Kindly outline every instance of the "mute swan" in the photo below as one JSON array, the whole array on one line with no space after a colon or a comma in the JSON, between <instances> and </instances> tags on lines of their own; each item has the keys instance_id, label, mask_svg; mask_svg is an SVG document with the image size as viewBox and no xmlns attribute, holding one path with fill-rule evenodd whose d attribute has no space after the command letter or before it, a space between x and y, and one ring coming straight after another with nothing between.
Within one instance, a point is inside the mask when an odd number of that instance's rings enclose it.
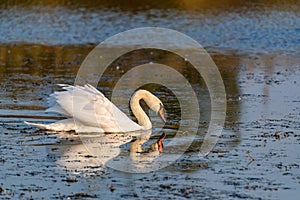
<instances>
[{"instance_id":1,"label":"mute swan","mask_svg":"<svg viewBox=\"0 0 300 200\"><path fill-rule=\"evenodd\" d=\"M137 119L138 124L130 119L111 102L99 91L94 87L88 84L81 86L74 86L62 84L58 85L62 87L63 91L55 92L48 98L49 107L45 112L52 112L61 114L67 118L51 124L41 124L25 122L28 125L35 126L41 129L44 129L56 131L70 131L75 130L79 132L128 132L140 130L148 130L153 127L149 118L140 106L140 100L143 99L149 107L159 115L165 124L166 121L164 113L164 108L162 102L155 96L151 93L145 90L139 90L134 93L130 100L130 106L133 113Z\"/></svg>"}]
</instances>

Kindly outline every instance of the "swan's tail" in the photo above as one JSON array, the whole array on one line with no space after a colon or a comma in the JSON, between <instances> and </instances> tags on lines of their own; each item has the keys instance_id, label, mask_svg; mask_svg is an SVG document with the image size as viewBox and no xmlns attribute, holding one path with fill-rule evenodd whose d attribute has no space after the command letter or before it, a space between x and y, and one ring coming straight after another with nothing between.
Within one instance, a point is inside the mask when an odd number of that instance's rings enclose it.
<instances>
[{"instance_id":1,"label":"swan's tail","mask_svg":"<svg viewBox=\"0 0 300 200\"><path fill-rule=\"evenodd\" d=\"M46 130L44 129L49 129L48 126L50 125L45 124L41 124L33 123L25 121L24 122L24 123L30 126L34 126L38 128L42 129Z\"/></svg>"},{"instance_id":2,"label":"swan's tail","mask_svg":"<svg viewBox=\"0 0 300 200\"><path fill-rule=\"evenodd\" d=\"M36 127L44 130L61 131L71 131L75 130L75 124L73 119L72 118L68 118L68 119L61 120L54 123L46 124L40 124L28 122L24 121L24 123L31 126L35 126Z\"/></svg>"}]
</instances>

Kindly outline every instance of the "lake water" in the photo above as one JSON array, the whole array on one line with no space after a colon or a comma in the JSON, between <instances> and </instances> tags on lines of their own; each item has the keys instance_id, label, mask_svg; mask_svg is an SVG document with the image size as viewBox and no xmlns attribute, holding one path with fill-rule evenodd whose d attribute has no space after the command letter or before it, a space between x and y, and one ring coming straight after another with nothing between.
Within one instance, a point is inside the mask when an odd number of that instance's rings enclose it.
<instances>
[{"instance_id":1,"label":"lake water","mask_svg":"<svg viewBox=\"0 0 300 200\"><path fill-rule=\"evenodd\" d=\"M266 1L248 2L232 0L208 2L204 1L147 1L143 3L125 3L121 1L95 1L88 3L81 1L72 2L60 0L44 3L32 0L24 2L0 3L0 147L0 197L4 199L51 199L82 198L125 199L139 198L154 199L159 197L166 199L296 199L300 192L300 66L300 15L300 4L296 1ZM211 56L218 67L223 79L227 96L227 110L224 130L212 152L204 158L198 156L204 133L210 118L210 106L209 93L202 79L196 75L174 57L157 52L149 55L142 52L133 52L114 62L98 84L98 88L109 98L118 79L136 60L153 61L156 54L162 63L172 65L188 79L201 96L200 106L201 116L199 134L190 147L175 163L158 171L142 174L127 173L101 166L97 160L87 152L77 134L48 132L24 125L23 120L47 123L60 119L60 116L43 112L47 107L47 97L54 91L59 89L58 83L73 84L80 65L91 50L99 43L110 36L130 28L153 26L169 28L179 31L193 38L201 44ZM145 86L162 99L166 108L168 121L163 131L168 135L164 142L166 150L174 135L180 119L179 101L165 88L149 85ZM155 130L149 142L155 141L160 133ZM189 135L182 134L183 143L189 140Z\"/></svg>"}]
</instances>

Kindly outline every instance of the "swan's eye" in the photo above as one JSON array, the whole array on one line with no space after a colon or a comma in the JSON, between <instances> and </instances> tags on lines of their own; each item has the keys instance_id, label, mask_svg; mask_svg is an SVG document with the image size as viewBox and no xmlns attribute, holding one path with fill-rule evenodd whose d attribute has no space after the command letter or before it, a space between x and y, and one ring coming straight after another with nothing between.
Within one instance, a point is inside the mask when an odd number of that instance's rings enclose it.
<instances>
[{"instance_id":1,"label":"swan's eye","mask_svg":"<svg viewBox=\"0 0 300 200\"><path fill-rule=\"evenodd\" d=\"M161 103L159 103L160 107L160 109L164 108L163 104Z\"/></svg>"}]
</instances>

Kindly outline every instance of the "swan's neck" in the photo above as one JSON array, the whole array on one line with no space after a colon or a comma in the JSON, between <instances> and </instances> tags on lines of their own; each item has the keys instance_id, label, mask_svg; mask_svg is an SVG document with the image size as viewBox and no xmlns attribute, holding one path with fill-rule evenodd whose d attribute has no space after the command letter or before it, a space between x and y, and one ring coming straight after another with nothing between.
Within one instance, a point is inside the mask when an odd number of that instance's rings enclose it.
<instances>
[{"instance_id":1,"label":"swan's neck","mask_svg":"<svg viewBox=\"0 0 300 200\"><path fill-rule=\"evenodd\" d=\"M132 97L130 103L131 109L134 115L137 119L138 120L138 124L143 127L144 130L147 130L152 128L152 124L149 118L145 112L140 105L140 100L143 99L146 103L148 106L151 99L150 93L144 90L138 90Z\"/></svg>"}]
</instances>

